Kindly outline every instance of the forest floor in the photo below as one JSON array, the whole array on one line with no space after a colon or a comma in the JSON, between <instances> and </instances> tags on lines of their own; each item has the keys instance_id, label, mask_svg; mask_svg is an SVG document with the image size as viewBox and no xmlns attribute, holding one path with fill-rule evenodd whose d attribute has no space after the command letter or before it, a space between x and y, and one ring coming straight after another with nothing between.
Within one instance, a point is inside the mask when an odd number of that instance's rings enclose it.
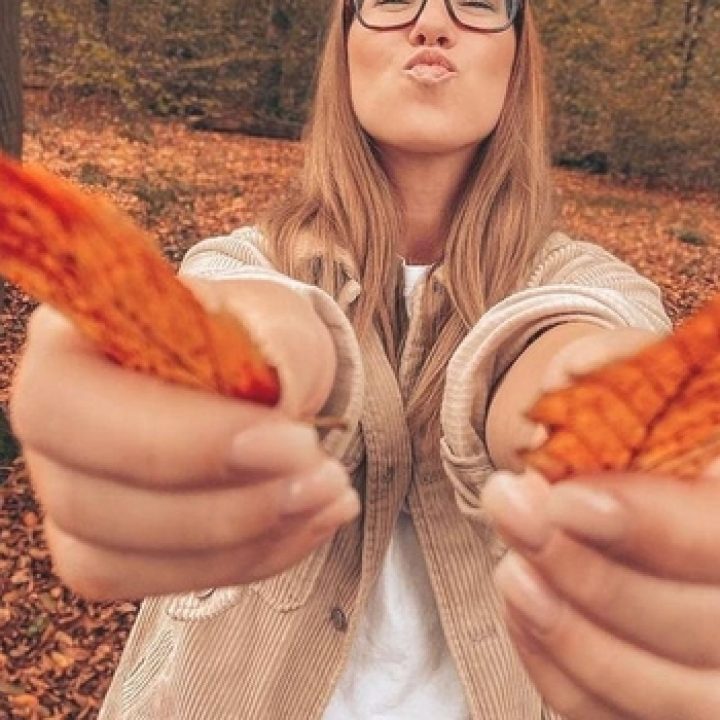
<instances>
[{"instance_id":1,"label":"forest floor","mask_svg":"<svg viewBox=\"0 0 720 720\"><path fill-rule=\"evenodd\" d=\"M122 117L89 100L69 109L54 107L34 96L27 97L25 157L112 199L157 237L168 258L176 264L187 248L203 237L225 233L248 222L277 198L303 158L298 143L190 131L181 124ZM135 603L88 603L75 597L52 573L41 527L41 512L32 496L22 458L0 469L0 718L47 718L80 720L94 718L136 613ZM672 321L680 320L716 291L720 277L720 195L662 189L556 169L557 227L574 237L599 243L660 285ZM2 314L0 344L0 406L7 406L8 387L33 302L10 287Z\"/></svg>"}]
</instances>

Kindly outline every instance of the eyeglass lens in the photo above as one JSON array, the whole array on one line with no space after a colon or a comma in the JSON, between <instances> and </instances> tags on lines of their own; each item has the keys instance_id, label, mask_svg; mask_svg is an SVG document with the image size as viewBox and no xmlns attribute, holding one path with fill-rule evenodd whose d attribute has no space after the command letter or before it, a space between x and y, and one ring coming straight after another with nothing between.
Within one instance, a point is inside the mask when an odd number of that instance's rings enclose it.
<instances>
[{"instance_id":1,"label":"eyeglass lens","mask_svg":"<svg viewBox=\"0 0 720 720\"><path fill-rule=\"evenodd\" d=\"M513 22L517 3L511 0L451 0L450 4L456 19L464 25L480 30L495 31L506 29ZM421 11L423 0L358 0L357 4L360 17L364 24L381 29L399 27L414 22Z\"/></svg>"}]
</instances>

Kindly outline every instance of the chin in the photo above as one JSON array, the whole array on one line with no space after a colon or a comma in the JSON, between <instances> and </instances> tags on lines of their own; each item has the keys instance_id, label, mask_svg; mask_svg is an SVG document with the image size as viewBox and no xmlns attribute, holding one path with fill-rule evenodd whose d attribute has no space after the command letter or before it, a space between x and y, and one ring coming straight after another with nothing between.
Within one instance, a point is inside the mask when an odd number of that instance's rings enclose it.
<instances>
[{"instance_id":1,"label":"chin","mask_svg":"<svg viewBox=\"0 0 720 720\"><path fill-rule=\"evenodd\" d=\"M386 148L391 151L418 154L445 154L462 151L471 146L476 146L489 136L485 127L468 127L470 124L447 117L439 117L434 113L423 113L424 120L408 124L408 112L402 112L395 121L395 115L387 111L379 122L363 122L361 117L361 125L379 148ZM378 117L374 114L373 119Z\"/></svg>"},{"instance_id":2,"label":"chin","mask_svg":"<svg viewBox=\"0 0 720 720\"><path fill-rule=\"evenodd\" d=\"M414 134L392 135L374 135L375 142L381 148L386 148L390 151L432 155L447 154L463 151L469 147L478 145L483 140L474 137L466 140L455 136L451 133L439 133L436 128L432 133L427 132Z\"/></svg>"}]
</instances>

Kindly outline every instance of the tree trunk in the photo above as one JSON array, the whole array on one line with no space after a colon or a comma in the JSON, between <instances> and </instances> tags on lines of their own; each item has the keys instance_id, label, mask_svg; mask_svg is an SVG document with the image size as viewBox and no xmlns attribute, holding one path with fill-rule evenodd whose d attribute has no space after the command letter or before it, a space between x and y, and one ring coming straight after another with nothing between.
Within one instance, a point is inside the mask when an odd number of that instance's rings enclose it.
<instances>
[{"instance_id":1,"label":"tree trunk","mask_svg":"<svg viewBox=\"0 0 720 720\"><path fill-rule=\"evenodd\" d=\"M707 6L707 0L686 0L685 7L685 20L681 42L682 50L682 64L681 73L677 85L678 89L683 90L689 85L691 69L695 58L695 53L705 19Z\"/></svg>"},{"instance_id":2,"label":"tree trunk","mask_svg":"<svg viewBox=\"0 0 720 720\"><path fill-rule=\"evenodd\" d=\"M22 89L20 59L20 0L0 0L0 149L19 158L22 153L22 131L23 127L22 106ZM17 455L18 449L3 411L0 407L0 463L7 463ZM4 281L0 277L0 312L4 309L5 301L4 294Z\"/></svg>"},{"instance_id":3,"label":"tree trunk","mask_svg":"<svg viewBox=\"0 0 720 720\"><path fill-rule=\"evenodd\" d=\"M22 152L22 129L23 125L22 108L22 90L20 60L20 0L0 0L0 148L19 158Z\"/></svg>"},{"instance_id":4,"label":"tree trunk","mask_svg":"<svg viewBox=\"0 0 720 720\"><path fill-rule=\"evenodd\" d=\"M20 63L20 0L0 0L0 149L17 157L22 157L22 89ZM4 282L0 278L0 311L4 306Z\"/></svg>"},{"instance_id":5,"label":"tree trunk","mask_svg":"<svg viewBox=\"0 0 720 720\"><path fill-rule=\"evenodd\" d=\"M108 43L109 38L109 34L111 10L111 4L110 0L95 0L94 8L95 12L96 24L102 38Z\"/></svg>"}]
</instances>

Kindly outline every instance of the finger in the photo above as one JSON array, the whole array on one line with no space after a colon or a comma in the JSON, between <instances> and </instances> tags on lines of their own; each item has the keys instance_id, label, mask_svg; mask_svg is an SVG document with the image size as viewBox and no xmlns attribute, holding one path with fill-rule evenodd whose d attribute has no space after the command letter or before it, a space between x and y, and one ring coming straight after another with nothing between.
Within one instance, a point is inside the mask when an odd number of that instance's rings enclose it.
<instances>
[{"instance_id":1,"label":"finger","mask_svg":"<svg viewBox=\"0 0 720 720\"><path fill-rule=\"evenodd\" d=\"M513 607L525 628L554 663L585 691L623 714L656 720L676 720L683 717L698 720L710 720L717 717L720 709L720 673L703 670L691 669L656 656L615 636L588 620L570 605L561 601L528 563L513 554L501 562L496 574L496 581L506 602Z\"/></svg>"},{"instance_id":2,"label":"finger","mask_svg":"<svg viewBox=\"0 0 720 720\"><path fill-rule=\"evenodd\" d=\"M523 628L522 620L514 618L516 614L510 606L505 608L505 619L509 634L517 652L528 674L543 698L564 720L631 720L630 716L621 716L617 709L609 706L582 688L552 661L527 631Z\"/></svg>"},{"instance_id":3,"label":"finger","mask_svg":"<svg viewBox=\"0 0 720 720\"><path fill-rule=\"evenodd\" d=\"M711 668L720 668L720 587L665 579L641 573L562 533L555 533L544 547L526 558L558 595L588 617L633 644L684 665ZM668 628L682 628L681 632L668 632Z\"/></svg>"},{"instance_id":4,"label":"finger","mask_svg":"<svg viewBox=\"0 0 720 720\"><path fill-rule=\"evenodd\" d=\"M356 518L359 508L357 493L350 491L338 501L309 518L287 536L279 532L264 539L235 548L204 553L169 555L150 555L113 550L94 546L64 532L49 519L45 520L45 534L54 562L54 571L75 593L92 600L138 599L150 596L178 593L209 587L224 587L252 582L269 577L289 568L332 537L340 526Z\"/></svg>"},{"instance_id":5,"label":"finger","mask_svg":"<svg viewBox=\"0 0 720 720\"><path fill-rule=\"evenodd\" d=\"M717 517L720 504L720 478L706 477L691 483L666 478L637 475L618 474L587 478L586 482L576 481L559 483L553 487L548 499L547 512L550 519L556 526L584 540L601 543L608 554L653 574L675 579L712 583L720 583L720 561L717 556L720 545L720 524Z\"/></svg>"},{"instance_id":6,"label":"finger","mask_svg":"<svg viewBox=\"0 0 720 720\"><path fill-rule=\"evenodd\" d=\"M337 500L350 486L346 471L337 461L329 459L307 472L289 477L275 478L266 482L243 486L211 486L205 489L180 492L157 491L116 482L110 478L91 477L57 465L44 457L30 453L27 459L33 483L46 513L60 529L88 543L111 549L133 552L195 552L230 548L247 542L269 531L284 519L318 509Z\"/></svg>"},{"instance_id":7,"label":"finger","mask_svg":"<svg viewBox=\"0 0 720 720\"><path fill-rule=\"evenodd\" d=\"M289 422L278 411L253 403L171 385L124 369L102 358L59 314L43 307L34 316L31 333L35 337L18 371L13 392L12 422L23 446L90 475L121 475L126 481L154 486L193 486L226 481L232 439L244 431L257 433L235 452L237 463L245 459L249 471L280 474L312 465L320 453L316 432L311 427ZM47 356L53 356L52 366L48 366Z\"/></svg>"},{"instance_id":8,"label":"finger","mask_svg":"<svg viewBox=\"0 0 720 720\"><path fill-rule=\"evenodd\" d=\"M519 475L506 471L498 471L491 475L482 491L482 505L497 531L508 546L523 549L542 547L549 539L552 529L545 510L550 490L548 482L538 473L532 470L528 470Z\"/></svg>"}]
</instances>

